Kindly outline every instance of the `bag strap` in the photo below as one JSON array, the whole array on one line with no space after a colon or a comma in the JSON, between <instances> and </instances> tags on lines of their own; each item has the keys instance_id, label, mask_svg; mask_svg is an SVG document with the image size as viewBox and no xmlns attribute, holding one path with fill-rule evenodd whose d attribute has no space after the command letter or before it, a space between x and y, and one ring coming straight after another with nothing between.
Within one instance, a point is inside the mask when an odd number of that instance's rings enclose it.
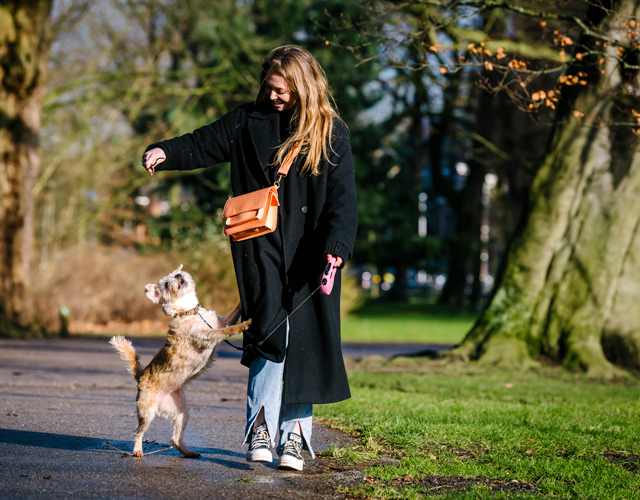
<instances>
[{"instance_id":1,"label":"bag strap","mask_svg":"<svg viewBox=\"0 0 640 500\"><path fill-rule=\"evenodd\" d=\"M286 156L281 165L277 173L277 174L282 176L286 176L291 166L295 160L301 148L300 141L297 141L293 146Z\"/></svg>"}]
</instances>

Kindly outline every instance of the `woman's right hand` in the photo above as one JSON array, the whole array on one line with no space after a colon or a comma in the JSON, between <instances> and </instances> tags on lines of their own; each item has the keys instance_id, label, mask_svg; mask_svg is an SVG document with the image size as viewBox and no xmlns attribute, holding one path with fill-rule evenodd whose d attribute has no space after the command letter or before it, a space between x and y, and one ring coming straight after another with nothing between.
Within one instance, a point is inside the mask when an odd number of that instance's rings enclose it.
<instances>
[{"instance_id":1,"label":"woman's right hand","mask_svg":"<svg viewBox=\"0 0 640 500\"><path fill-rule=\"evenodd\" d=\"M160 148L153 148L143 154L142 160L142 164L145 169L149 172L149 174L153 175L156 166L166 160L166 156L164 151Z\"/></svg>"}]
</instances>

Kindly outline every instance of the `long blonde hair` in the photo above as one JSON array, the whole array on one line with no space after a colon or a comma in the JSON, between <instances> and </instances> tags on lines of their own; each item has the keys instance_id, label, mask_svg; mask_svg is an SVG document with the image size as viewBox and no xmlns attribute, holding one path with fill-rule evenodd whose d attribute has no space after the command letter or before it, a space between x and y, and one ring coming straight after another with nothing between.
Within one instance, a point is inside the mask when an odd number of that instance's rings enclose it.
<instances>
[{"instance_id":1,"label":"long blonde hair","mask_svg":"<svg viewBox=\"0 0 640 500\"><path fill-rule=\"evenodd\" d=\"M307 156L300 170L302 174L320 175L320 162L323 157L328 161L327 144L331 147L330 141L333 129L333 118L340 118L331 104L334 100L324 72L313 56L303 48L292 45L286 45L273 50L262 64L260 75L260 88L255 102L261 102L268 97L265 87L265 81L270 75L275 74L282 76L288 84L291 93L298 98L292 109L291 127L294 132L279 148L274 163L279 165L295 142L299 141L302 147L300 154Z\"/></svg>"}]
</instances>

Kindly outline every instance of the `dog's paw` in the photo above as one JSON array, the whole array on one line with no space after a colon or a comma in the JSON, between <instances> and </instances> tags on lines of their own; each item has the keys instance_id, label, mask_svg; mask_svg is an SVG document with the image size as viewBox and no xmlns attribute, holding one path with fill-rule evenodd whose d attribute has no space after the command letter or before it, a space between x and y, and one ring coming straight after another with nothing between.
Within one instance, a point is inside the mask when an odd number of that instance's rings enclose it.
<instances>
[{"instance_id":1,"label":"dog's paw","mask_svg":"<svg viewBox=\"0 0 640 500\"><path fill-rule=\"evenodd\" d=\"M252 319L249 319L241 323L241 326L243 330L249 329L248 328L252 323Z\"/></svg>"},{"instance_id":2,"label":"dog's paw","mask_svg":"<svg viewBox=\"0 0 640 500\"><path fill-rule=\"evenodd\" d=\"M142 457L143 455L143 451L141 450L134 450L133 455L136 457Z\"/></svg>"},{"instance_id":3,"label":"dog's paw","mask_svg":"<svg viewBox=\"0 0 640 500\"><path fill-rule=\"evenodd\" d=\"M190 451L184 454L184 458L192 458L197 459L195 458L200 458L201 455L198 453Z\"/></svg>"}]
</instances>

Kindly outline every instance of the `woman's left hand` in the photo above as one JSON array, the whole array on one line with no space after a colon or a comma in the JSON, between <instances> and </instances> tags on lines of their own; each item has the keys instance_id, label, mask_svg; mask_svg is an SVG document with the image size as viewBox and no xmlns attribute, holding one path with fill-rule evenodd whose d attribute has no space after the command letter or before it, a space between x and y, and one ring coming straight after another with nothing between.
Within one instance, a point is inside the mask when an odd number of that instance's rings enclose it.
<instances>
[{"instance_id":1,"label":"woman's left hand","mask_svg":"<svg viewBox=\"0 0 640 500\"><path fill-rule=\"evenodd\" d=\"M333 266L335 268L337 268L341 266L343 262L342 258L340 256L336 256L336 260ZM327 261L331 260L334 257L330 254L327 254Z\"/></svg>"}]
</instances>

